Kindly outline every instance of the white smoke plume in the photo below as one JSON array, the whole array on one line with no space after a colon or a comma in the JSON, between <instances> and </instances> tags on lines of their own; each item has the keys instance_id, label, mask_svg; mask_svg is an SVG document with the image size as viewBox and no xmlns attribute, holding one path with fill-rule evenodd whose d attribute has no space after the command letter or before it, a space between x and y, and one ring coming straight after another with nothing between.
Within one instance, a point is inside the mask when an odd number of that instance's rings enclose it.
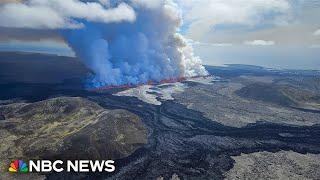
<instances>
[{"instance_id":1,"label":"white smoke plume","mask_svg":"<svg viewBox=\"0 0 320 180\"><path fill-rule=\"evenodd\" d=\"M25 23L23 27L36 28L58 29L69 45L74 50L76 54L95 74L91 80L89 86L96 87L111 85L135 84L144 83L150 81L160 81L164 79L172 79L184 77L207 75L207 72L201 64L200 59L194 56L192 48L177 31L181 24L181 15L178 7L172 0L103 0L87 2L72 0L67 1L61 0L53 0L49 1L37 0L30 0L23 4L16 4L13 6L22 6L19 8L26 8L30 10L48 8L61 19L61 23L56 26L50 26L43 22L43 18L37 18L31 17L32 25ZM0 23L4 21L7 28L15 19L11 14L20 12L16 9L6 6L0 7L0 15L5 14L7 18L10 17L10 22L1 19Z\"/></svg>"}]
</instances>

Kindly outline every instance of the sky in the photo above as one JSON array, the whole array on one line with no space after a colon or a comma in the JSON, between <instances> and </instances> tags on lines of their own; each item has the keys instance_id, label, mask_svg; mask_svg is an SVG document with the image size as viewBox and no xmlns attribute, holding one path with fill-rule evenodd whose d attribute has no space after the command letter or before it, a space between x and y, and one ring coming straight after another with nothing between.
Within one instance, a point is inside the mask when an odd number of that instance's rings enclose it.
<instances>
[{"instance_id":1,"label":"sky","mask_svg":"<svg viewBox=\"0 0 320 180\"><path fill-rule=\"evenodd\" d=\"M212 65L235 64L247 64L258 65L275 68L302 69L320 69L320 0L173 0L180 9L183 23L178 31L185 36L193 47L196 55L200 57L204 64ZM123 20L134 21L134 16L129 8L124 5L110 10L103 9L99 6L85 6L78 4L71 4L77 0L67 1L62 0L48 1L32 0L28 3L35 3L34 7L23 4L18 0L0 0L0 51L28 51L71 56L75 54L55 29L60 28L81 28L82 23L72 19L81 18L97 22L118 22ZM157 0L132 0L151 6L156 6ZM100 0L101 4L107 4L109 0ZM19 10L19 14L13 13Z\"/></svg>"}]
</instances>

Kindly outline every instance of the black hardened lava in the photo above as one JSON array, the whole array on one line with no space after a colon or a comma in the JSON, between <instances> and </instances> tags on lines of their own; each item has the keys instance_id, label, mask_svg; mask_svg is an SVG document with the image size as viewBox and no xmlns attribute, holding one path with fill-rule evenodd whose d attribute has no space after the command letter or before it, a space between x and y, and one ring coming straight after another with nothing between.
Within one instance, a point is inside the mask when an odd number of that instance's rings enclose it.
<instances>
[{"instance_id":1,"label":"black hardened lava","mask_svg":"<svg viewBox=\"0 0 320 180\"><path fill-rule=\"evenodd\" d=\"M320 126L291 126L261 122L240 128L227 127L206 118L201 113L188 109L184 106L171 101L164 102L161 106L157 106L145 103L133 97L122 97L114 96L109 92L101 93L89 92L82 90L71 90L67 91L53 88L52 87L50 92L44 87L40 98L22 94L19 98L29 101L35 101L63 95L72 96L80 96L91 100L108 109L125 109L140 116L149 131L148 144L141 148L125 159L116 160L117 172L110 174L104 173L86 174L54 173L47 175L47 179L52 180L59 179L107 179L132 180L155 179L158 177L171 178L173 174L177 174L181 179L224 179L224 173L233 167L234 161L230 156L236 156L242 153L250 153L262 151L276 152L282 150L290 150L301 153L320 153Z\"/></svg>"},{"instance_id":2,"label":"black hardened lava","mask_svg":"<svg viewBox=\"0 0 320 180\"><path fill-rule=\"evenodd\" d=\"M301 153L320 153L320 126L291 126L260 122L241 128L234 128L225 126L207 119L200 113L186 108L182 105L169 101L165 102L160 106L156 106L145 103L135 98L113 96L108 93L86 97L109 109L115 109L119 108L128 110L140 116L148 128L150 134L148 144L134 153L129 157L121 160L117 160L117 165L118 171L112 174L91 174L83 178L106 179L155 179L160 176L169 179L173 174L177 174L181 179L224 179L223 173L229 170L233 167L234 161L231 157L245 153L250 153L262 151L276 152L282 150L290 150Z\"/></svg>"}]
</instances>

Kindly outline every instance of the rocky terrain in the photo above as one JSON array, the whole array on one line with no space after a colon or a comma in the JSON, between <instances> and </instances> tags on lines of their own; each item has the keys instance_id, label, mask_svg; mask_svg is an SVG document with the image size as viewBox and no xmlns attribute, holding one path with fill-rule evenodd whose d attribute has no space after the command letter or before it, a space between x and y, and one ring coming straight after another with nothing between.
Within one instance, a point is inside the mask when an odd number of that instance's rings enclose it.
<instances>
[{"instance_id":1,"label":"rocky terrain","mask_svg":"<svg viewBox=\"0 0 320 180\"><path fill-rule=\"evenodd\" d=\"M238 127L242 127L252 123L261 122L267 122L288 124L297 125L306 125L308 126L320 123L319 112L320 114L320 104L319 97L320 93L306 90L301 87L296 87L282 84L281 86L273 83L277 79L274 77L244 76L246 77L240 77L227 79L226 81L216 82L211 85L199 84L193 84L192 88L185 89L184 93L178 93L174 95L175 100L191 109L202 112L203 112L205 116L212 120L228 126Z\"/></svg>"},{"instance_id":2,"label":"rocky terrain","mask_svg":"<svg viewBox=\"0 0 320 180\"><path fill-rule=\"evenodd\" d=\"M305 112L290 108L275 105L253 100L249 100L241 98L235 95L234 92L241 87L241 84L232 84L227 85L223 83L217 85L210 89L206 87L202 88L187 89L185 94L180 94L175 96L177 101L187 106L188 108L202 112L210 119L228 126L239 127L245 126L251 123L262 122L268 122L289 124L296 125L310 125L319 124L319 113Z\"/></svg>"},{"instance_id":3,"label":"rocky terrain","mask_svg":"<svg viewBox=\"0 0 320 180\"><path fill-rule=\"evenodd\" d=\"M273 179L282 178L313 179L318 176L320 147L319 104L319 71L272 70L254 66L233 65L225 67L207 67L213 78L196 78L181 82L148 86L95 90L83 88L78 68L71 70L62 77L58 74L29 71L25 72L40 78L35 82L30 82L33 78L22 79L21 73L14 77L15 81L5 75L8 71L0 72L0 89L0 135L1 143L0 152L1 170L0 179L44 179L54 180L111 179L130 180L157 179L162 180L175 179L261 179L266 178ZM18 158L27 159L39 158L44 159L83 159L83 157L90 158L116 159L116 173L55 173L47 174L7 175L8 161ZM68 69L64 60L55 62L55 66ZM8 69L10 63L0 60L0 67L4 63ZM12 66L20 65L17 60ZM35 65L42 62L34 60ZM15 76L13 69L10 76Z\"/></svg>"},{"instance_id":4,"label":"rocky terrain","mask_svg":"<svg viewBox=\"0 0 320 180\"><path fill-rule=\"evenodd\" d=\"M266 152L259 152L248 154L242 154L239 156L232 157L235 161L235 165L230 171L226 173L226 179L230 180L245 179L249 180L264 179L288 179L293 180L310 179L319 179L320 175L320 170L319 172L320 164L320 155L308 154L302 154L290 151L281 151L276 153Z\"/></svg>"},{"instance_id":5,"label":"rocky terrain","mask_svg":"<svg viewBox=\"0 0 320 180\"><path fill-rule=\"evenodd\" d=\"M299 85L290 78L286 79L282 78L274 79L274 81L267 83L261 82L247 81L249 84L237 91L236 90L236 94L242 97L255 100L267 102L283 106L291 107L296 108L301 108L301 110L320 110L320 91L318 90L320 87L315 81L312 88L306 85L301 84ZM318 78L306 78L301 81L314 81L318 80ZM245 77L244 79L251 80L255 77ZM241 79L236 79L241 82Z\"/></svg>"},{"instance_id":6,"label":"rocky terrain","mask_svg":"<svg viewBox=\"0 0 320 180\"><path fill-rule=\"evenodd\" d=\"M128 156L141 146L147 143L147 131L138 116L125 110L108 110L103 108L97 104L83 98L71 97L61 97L33 103L17 103L0 106L0 114L4 117L0 124L0 139L2 140L0 150L1 172L7 172L9 161L15 159L67 159L82 159L86 156L86 159L120 159ZM2 178L7 177L8 173L1 173Z\"/></svg>"}]
</instances>

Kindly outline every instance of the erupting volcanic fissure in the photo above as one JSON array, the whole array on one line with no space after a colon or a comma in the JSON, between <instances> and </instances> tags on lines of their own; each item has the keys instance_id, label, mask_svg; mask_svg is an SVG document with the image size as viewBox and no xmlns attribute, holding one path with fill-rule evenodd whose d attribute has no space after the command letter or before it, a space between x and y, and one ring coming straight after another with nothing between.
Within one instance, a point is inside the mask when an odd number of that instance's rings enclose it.
<instances>
[{"instance_id":1,"label":"erupting volcanic fissure","mask_svg":"<svg viewBox=\"0 0 320 180\"><path fill-rule=\"evenodd\" d=\"M118 86L128 84L135 84L148 83L148 81L159 82L166 79L174 79L182 77L189 77L207 75L207 71L203 67L199 58L194 56L192 48L178 31L182 23L181 13L177 5L173 0L59 0L52 0L48 1L38 0L26 0L19 3L10 3L0 6L1 26L38 29L49 29L58 32L88 68L92 70L93 74L88 81L87 86L91 88L106 86ZM22 18L15 15L24 12ZM41 14L49 14L45 19ZM14 19L16 23L11 23Z\"/></svg>"},{"instance_id":2,"label":"erupting volcanic fissure","mask_svg":"<svg viewBox=\"0 0 320 180\"><path fill-rule=\"evenodd\" d=\"M121 20L120 22L102 23L83 21L84 28L63 30L62 33L68 43L73 49L78 57L95 73L88 83L89 87L116 86L130 84L144 84L150 81L159 82L168 79L177 79L180 77L190 77L208 74L201 64L200 59L194 56L192 48L177 31L181 23L181 16L179 11L175 4L170 0L144 1L129 0L119 3L119 1L110 1L106 8L116 8L124 4L134 10L134 19Z\"/></svg>"},{"instance_id":3,"label":"erupting volcanic fissure","mask_svg":"<svg viewBox=\"0 0 320 180\"><path fill-rule=\"evenodd\" d=\"M96 91L104 91L110 89L118 88L122 88L126 89L140 86L145 85L155 85L171 83L181 82L186 80L188 78L181 77L179 78L164 79L160 81L154 81L150 80L145 83L132 84L114 85L109 85L97 87L91 88L89 88L89 90Z\"/></svg>"}]
</instances>

